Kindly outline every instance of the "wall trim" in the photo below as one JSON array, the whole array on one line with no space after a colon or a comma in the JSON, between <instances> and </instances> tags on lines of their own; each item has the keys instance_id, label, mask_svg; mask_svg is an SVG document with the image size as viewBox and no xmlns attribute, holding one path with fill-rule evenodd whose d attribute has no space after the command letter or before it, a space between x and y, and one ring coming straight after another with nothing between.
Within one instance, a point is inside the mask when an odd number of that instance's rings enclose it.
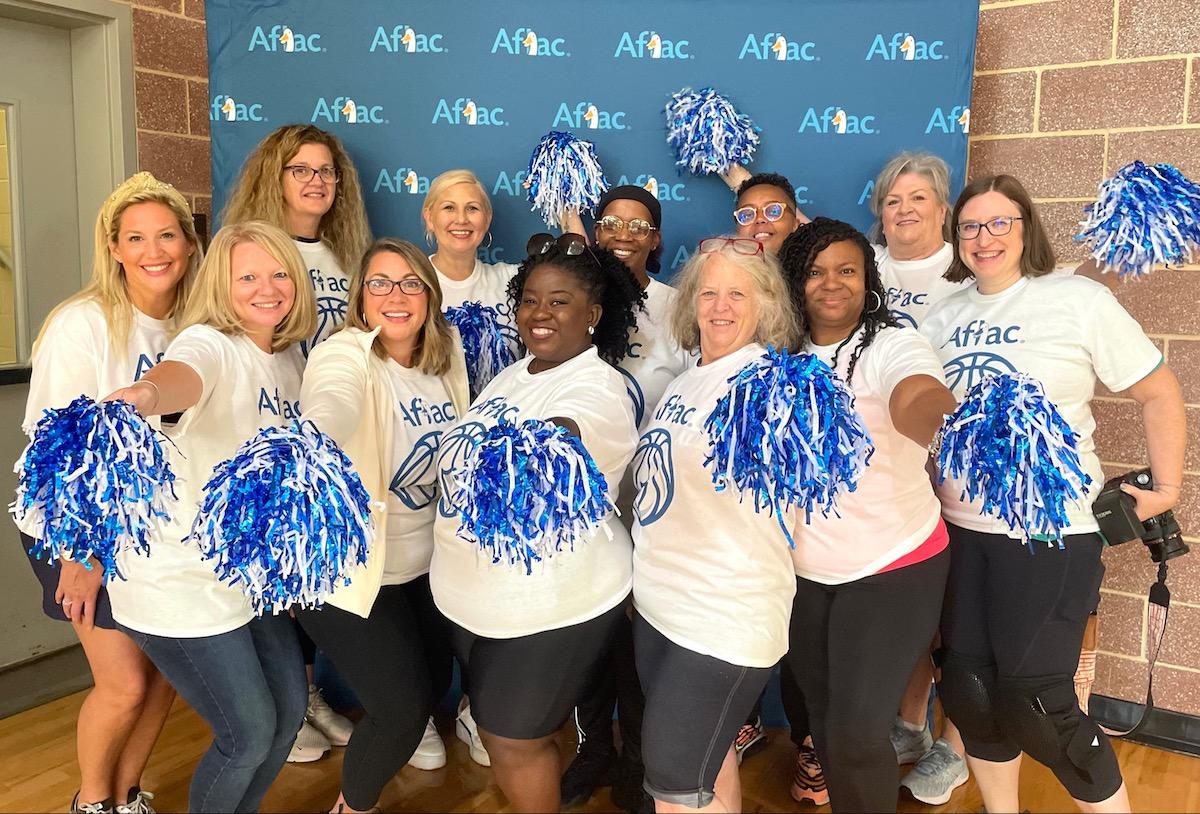
<instances>
[{"instance_id":1,"label":"wall trim","mask_svg":"<svg viewBox=\"0 0 1200 814\"><path fill-rule=\"evenodd\" d=\"M1141 727L1125 739L1152 747L1200 757L1200 717L1157 708L1150 711ZM1093 694L1089 702L1089 713L1097 722L1114 729L1124 730L1134 725L1142 713L1143 705L1131 701Z\"/></svg>"},{"instance_id":2,"label":"wall trim","mask_svg":"<svg viewBox=\"0 0 1200 814\"><path fill-rule=\"evenodd\" d=\"M4 718L90 687L94 682L81 645L77 643L65 648L31 658L0 671L0 718Z\"/></svg>"}]
</instances>

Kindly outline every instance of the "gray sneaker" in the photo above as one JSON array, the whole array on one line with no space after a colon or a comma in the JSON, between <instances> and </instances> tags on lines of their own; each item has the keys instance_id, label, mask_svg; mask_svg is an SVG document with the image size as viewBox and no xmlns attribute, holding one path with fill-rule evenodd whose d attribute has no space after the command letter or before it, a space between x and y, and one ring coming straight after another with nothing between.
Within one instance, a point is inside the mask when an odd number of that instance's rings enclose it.
<instances>
[{"instance_id":1,"label":"gray sneaker","mask_svg":"<svg viewBox=\"0 0 1200 814\"><path fill-rule=\"evenodd\" d=\"M933 740L928 728L916 731L907 728L901 724L898 718L891 724L890 739L897 756L898 766L918 761L933 746Z\"/></svg>"},{"instance_id":2,"label":"gray sneaker","mask_svg":"<svg viewBox=\"0 0 1200 814\"><path fill-rule=\"evenodd\" d=\"M946 740L939 738L928 752L922 756L913 768L901 781L900 786L907 789L916 800L932 805L943 805L949 800L954 790L968 781L969 773L965 760L954 752Z\"/></svg>"}]
</instances>

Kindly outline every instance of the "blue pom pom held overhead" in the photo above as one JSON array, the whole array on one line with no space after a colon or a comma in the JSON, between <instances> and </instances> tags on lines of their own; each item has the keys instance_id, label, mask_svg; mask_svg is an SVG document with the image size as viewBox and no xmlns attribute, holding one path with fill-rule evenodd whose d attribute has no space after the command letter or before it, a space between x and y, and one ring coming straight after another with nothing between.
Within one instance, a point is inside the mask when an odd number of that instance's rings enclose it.
<instances>
[{"instance_id":1,"label":"blue pom pom held overhead","mask_svg":"<svg viewBox=\"0 0 1200 814\"><path fill-rule=\"evenodd\" d=\"M447 320L459 330L464 349L470 382L471 398L477 396L496 375L516 360L512 347L504 335L497 311L478 302L465 302L460 306L449 307L445 314Z\"/></svg>"},{"instance_id":2,"label":"blue pom pom held overhead","mask_svg":"<svg viewBox=\"0 0 1200 814\"><path fill-rule=\"evenodd\" d=\"M369 496L347 457L332 440L307 422L293 422L290 427L268 427L243 444L233 457L217 465L204 491L204 499L186 540L198 546L204 559L211 560L217 577L247 594L256 613L287 611L288 607L317 608L339 585L349 584L351 570L365 563L374 533Z\"/></svg>"},{"instance_id":3,"label":"blue pom pom held overhead","mask_svg":"<svg viewBox=\"0 0 1200 814\"><path fill-rule=\"evenodd\" d=\"M737 110L730 100L708 86L697 91L685 88L673 94L665 109L668 143L676 153L676 167L698 175L711 173L724 174L734 165L748 165L759 142L758 129L750 118Z\"/></svg>"},{"instance_id":4,"label":"blue pom pom held overhead","mask_svg":"<svg viewBox=\"0 0 1200 814\"><path fill-rule=\"evenodd\" d=\"M169 520L166 501L174 499L173 476L155 430L126 401L98 402L81 395L65 408L46 410L36 426L31 442L16 465L18 488L11 509L19 525L37 540L30 553L56 563L61 558L87 563L92 556L102 565L105 583L115 576L124 579L120 564L124 552L150 554L150 539L161 521Z\"/></svg>"},{"instance_id":5,"label":"blue pom pom held overhead","mask_svg":"<svg viewBox=\"0 0 1200 814\"><path fill-rule=\"evenodd\" d=\"M453 504L463 506L458 536L475 544L491 556L492 562L523 568L526 574L532 573L534 562L544 562L566 549L571 549L615 508L608 495L606 479L579 439L551 422L531 418L518 425L504 420L487 431L459 472Z\"/></svg>"},{"instance_id":6,"label":"blue pom pom held overhead","mask_svg":"<svg viewBox=\"0 0 1200 814\"><path fill-rule=\"evenodd\" d=\"M1139 160L1120 169L1114 177L1101 183L1099 199L1085 210L1087 217L1081 224L1081 232L1074 237L1089 246L1093 259L1105 270L1115 270L1122 278L1143 276L1156 265L1175 265L1185 263L1200 255L1200 187L1171 165L1163 163L1148 166Z\"/></svg>"},{"instance_id":7,"label":"blue pom pom held overhead","mask_svg":"<svg viewBox=\"0 0 1200 814\"><path fill-rule=\"evenodd\" d=\"M1092 480L1082 469L1076 449L1076 436L1037 380L1022 374L989 376L971 388L942 428L937 461L939 483L948 477L964 481L964 498L983 501L982 513L1002 519L1013 531L1020 531L1031 548L1033 539L1056 540L1061 548L1062 529L1068 525L1066 502L1081 497Z\"/></svg>"},{"instance_id":8,"label":"blue pom pom held overhead","mask_svg":"<svg viewBox=\"0 0 1200 814\"><path fill-rule=\"evenodd\" d=\"M712 449L705 461L718 492L730 487L753 499L756 511L768 509L775 515L791 547L795 546L785 513L795 508L804 508L806 521L815 507L825 514L836 509L836 497L841 490L854 491L874 450L869 434L854 406L854 395L824 362L810 354L790 355L787 350L770 350L730 377L730 389L718 402L704 425Z\"/></svg>"},{"instance_id":9,"label":"blue pom pom held overhead","mask_svg":"<svg viewBox=\"0 0 1200 814\"><path fill-rule=\"evenodd\" d=\"M562 228L566 213L573 211L592 213L601 196L609 187L592 143L581 139L568 132L552 131L541 138L530 157L525 185L532 208L540 211L545 222L552 228Z\"/></svg>"}]
</instances>

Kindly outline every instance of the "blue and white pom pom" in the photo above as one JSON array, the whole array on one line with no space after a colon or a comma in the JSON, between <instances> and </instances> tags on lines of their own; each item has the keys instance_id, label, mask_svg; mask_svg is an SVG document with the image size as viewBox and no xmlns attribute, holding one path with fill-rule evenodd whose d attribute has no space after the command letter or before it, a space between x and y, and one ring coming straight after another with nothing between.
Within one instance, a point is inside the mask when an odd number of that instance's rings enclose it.
<instances>
[{"instance_id":1,"label":"blue and white pom pom","mask_svg":"<svg viewBox=\"0 0 1200 814\"><path fill-rule=\"evenodd\" d=\"M1087 217L1075 239L1086 243L1094 260L1105 270L1115 270L1122 278L1143 276L1156 265L1183 264L1200 255L1200 187L1170 164L1161 163L1149 166L1140 161L1135 161L1119 170L1114 177L1101 183L1099 199L1085 210Z\"/></svg>"},{"instance_id":2,"label":"blue and white pom pom","mask_svg":"<svg viewBox=\"0 0 1200 814\"><path fill-rule=\"evenodd\" d=\"M815 508L825 514L836 509L836 497L841 490L854 491L874 450L868 431L854 408L854 395L823 361L810 354L795 355L771 349L744 367L730 379L731 387L716 405L704 425L712 449L705 461L718 492L731 487L752 498L757 512L767 508L775 515L791 547L795 545L784 513L794 508L803 508L807 518Z\"/></svg>"},{"instance_id":3,"label":"blue and white pom pom","mask_svg":"<svg viewBox=\"0 0 1200 814\"><path fill-rule=\"evenodd\" d=\"M461 305L448 308L445 313L447 320L458 329L462 340L468 370L471 398L477 396L496 375L515 361L513 349L502 330L500 319L496 309L478 302L465 302Z\"/></svg>"},{"instance_id":4,"label":"blue and white pom pom","mask_svg":"<svg viewBox=\"0 0 1200 814\"><path fill-rule=\"evenodd\" d=\"M1081 497L1092 479L1083 471L1076 449L1076 435L1046 394L1040 382L1023 374L989 376L968 390L956 411L948 417L942 430L937 461L939 483L948 476L965 482L963 498L983 502L983 513L1000 519L1029 542L1036 538L1057 540L1061 548L1062 529L1069 525L1066 503Z\"/></svg>"},{"instance_id":5,"label":"blue and white pom pom","mask_svg":"<svg viewBox=\"0 0 1200 814\"><path fill-rule=\"evenodd\" d=\"M532 208L540 211L545 222L552 228L562 228L566 213L572 211L591 213L609 186L597 157L592 143L581 139L569 132L551 131L542 137L531 155L525 183Z\"/></svg>"},{"instance_id":6,"label":"blue and white pom pom","mask_svg":"<svg viewBox=\"0 0 1200 814\"><path fill-rule=\"evenodd\" d=\"M318 608L336 587L350 583L350 571L366 562L374 531L370 513L370 498L349 460L331 438L318 431L312 422L304 421L285 427L267 427L242 445L233 457L217 465L204 490L204 499L186 541L197 545L220 579L247 594L256 613L285 611L291 606Z\"/></svg>"},{"instance_id":7,"label":"blue and white pom pom","mask_svg":"<svg viewBox=\"0 0 1200 814\"><path fill-rule=\"evenodd\" d=\"M571 549L613 510L605 477L579 439L551 422L531 418L518 425L505 420L489 429L458 473L458 493L451 502L462 507L459 536L478 545L496 563L522 567L526 574L532 573L534 562L544 562L566 549Z\"/></svg>"},{"instance_id":8,"label":"blue and white pom pom","mask_svg":"<svg viewBox=\"0 0 1200 814\"><path fill-rule=\"evenodd\" d=\"M697 91L685 88L673 94L666 107L667 141L677 154L676 166L697 175L711 173L725 174L733 165L747 165L759 143L758 129L750 118L737 110L730 100L708 86Z\"/></svg>"},{"instance_id":9,"label":"blue and white pom pom","mask_svg":"<svg viewBox=\"0 0 1200 814\"><path fill-rule=\"evenodd\" d=\"M160 521L170 520L166 508L168 498L174 501L173 476L155 430L125 401L96 402L82 395L65 408L47 409L37 424L32 439L15 468L18 475L17 497L10 510L24 528L26 519L33 522L36 541L30 553L54 563L63 558L84 563L92 556L101 564L106 584L113 576L124 579L117 560L127 551L148 555L151 535Z\"/></svg>"}]
</instances>

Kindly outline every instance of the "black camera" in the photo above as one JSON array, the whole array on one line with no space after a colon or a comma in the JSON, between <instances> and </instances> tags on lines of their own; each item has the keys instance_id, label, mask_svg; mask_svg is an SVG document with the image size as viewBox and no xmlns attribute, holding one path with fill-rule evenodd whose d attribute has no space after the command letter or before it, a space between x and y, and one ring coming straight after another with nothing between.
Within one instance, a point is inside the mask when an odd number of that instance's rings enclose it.
<instances>
[{"instance_id":1,"label":"black camera","mask_svg":"<svg viewBox=\"0 0 1200 814\"><path fill-rule=\"evenodd\" d=\"M1127 483L1139 489L1148 490L1153 489L1153 480L1149 469L1141 469L1122 474L1107 481L1093 505L1093 513L1100 527L1100 532L1106 543L1112 546L1135 540L1141 540L1148 548L1153 562L1160 563L1188 553L1190 549L1182 540L1180 527L1172 511L1168 510L1143 522L1137 517L1134 499L1120 490L1121 484Z\"/></svg>"}]
</instances>

